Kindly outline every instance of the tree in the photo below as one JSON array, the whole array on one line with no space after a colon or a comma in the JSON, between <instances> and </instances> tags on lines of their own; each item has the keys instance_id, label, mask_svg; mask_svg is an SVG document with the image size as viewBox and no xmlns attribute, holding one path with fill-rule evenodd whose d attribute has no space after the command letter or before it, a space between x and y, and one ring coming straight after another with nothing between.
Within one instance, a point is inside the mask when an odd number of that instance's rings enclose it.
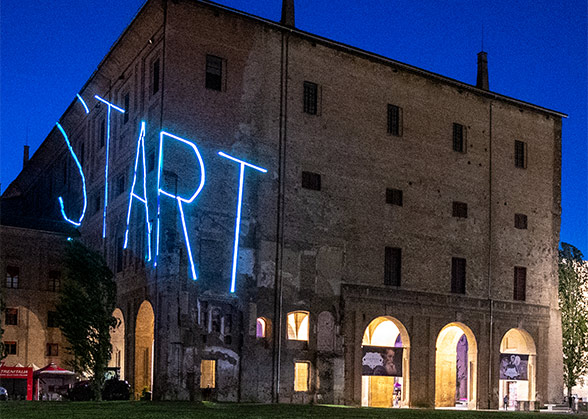
<instances>
[{"instance_id":1,"label":"tree","mask_svg":"<svg viewBox=\"0 0 588 419\"><path fill-rule=\"evenodd\" d=\"M101 393L104 383L104 372L111 355L110 332L117 324L117 319L111 315L115 307L116 291L116 284L113 279L113 275L101 255L91 250L77 241L72 241L66 252L66 274L64 283L61 288L59 300L57 307L57 320L60 328L70 346L66 348L72 356L69 366L78 372L92 375L92 390L96 399L101 399Z\"/></svg>"},{"instance_id":2,"label":"tree","mask_svg":"<svg viewBox=\"0 0 588 419\"><path fill-rule=\"evenodd\" d=\"M588 305L586 301L588 294L588 265L584 262L582 253L573 246L562 242L559 254L559 302L562 318L563 352L564 358L564 380L568 396L571 397L572 387L580 383L581 377L588 373Z\"/></svg>"}]
</instances>

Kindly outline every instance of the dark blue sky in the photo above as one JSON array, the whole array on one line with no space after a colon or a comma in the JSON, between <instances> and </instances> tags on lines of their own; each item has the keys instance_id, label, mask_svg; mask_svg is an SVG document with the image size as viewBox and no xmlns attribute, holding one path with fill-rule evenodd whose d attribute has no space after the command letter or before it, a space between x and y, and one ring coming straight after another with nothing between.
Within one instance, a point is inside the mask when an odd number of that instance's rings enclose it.
<instances>
[{"instance_id":1,"label":"dark blue sky","mask_svg":"<svg viewBox=\"0 0 588 419\"><path fill-rule=\"evenodd\" d=\"M563 121L562 214L561 240L573 244L588 254L587 221L588 170L587 127L587 0L554 1L550 0L395 0L297 0L296 5L296 26L302 29L468 83L476 84L476 53L481 49L482 25L485 33L484 48L489 55L490 90L568 114L569 118ZM1 109L0 181L2 192L21 170L23 145L28 141L33 153L141 6L143 0L116 0L88 1L60 0L44 1L23 0L2 2L0 21L1 47ZM222 4L273 20L279 20L281 0L221 0Z\"/></svg>"}]
</instances>

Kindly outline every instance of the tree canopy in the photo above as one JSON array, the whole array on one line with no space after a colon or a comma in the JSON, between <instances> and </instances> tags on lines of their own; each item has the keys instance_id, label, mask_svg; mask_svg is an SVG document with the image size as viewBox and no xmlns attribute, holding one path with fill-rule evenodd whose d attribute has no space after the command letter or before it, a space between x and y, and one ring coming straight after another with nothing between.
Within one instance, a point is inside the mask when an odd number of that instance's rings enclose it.
<instances>
[{"instance_id":1,"label":"tree canopy","mask_svg":"<svg viewBox=\"0 0 588 419\"><path fill-rule=\"evenodd\" d=\"M116 300L116 285L111 272L101 255L88 248L79 242L73 240L67 250L66 257L66 274L64 283L61 288L59 302L57 306L57 318L59 326L69 344L67 348L73 358L68 363L75 371L87 374L92 376L94 395L99 399L104 380L104 372L111 355L110 330L116 326L117 322L116 318L112 316Z\"/></svg>"},{"instance_id":2,"label":"tree canopy","mask_svg":"<svg viewBox=\"0 0 588 419\"><path fill-rule=\"evenodd\" d=\"M582 377L588 373L588 304L586 300L588 296L588 262L584 261L582 253L572 245L562 242L559 254L559 302L562 318L562 325L564 368L564 381L570 397L572 388L581 382Z\"/></svg>"}]
</instances>

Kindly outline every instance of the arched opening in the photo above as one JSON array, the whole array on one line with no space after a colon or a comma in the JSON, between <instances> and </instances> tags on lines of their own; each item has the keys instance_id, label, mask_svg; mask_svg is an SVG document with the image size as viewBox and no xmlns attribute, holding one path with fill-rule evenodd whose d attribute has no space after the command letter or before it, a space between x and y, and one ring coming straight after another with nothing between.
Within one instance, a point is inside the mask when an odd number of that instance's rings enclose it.
<instances>
[{"instance_id":1,"label":"arched opening","mask_svg":"<svg viewBox=\"0 0 588 419\"><path fill-rule=\"evenodd\" d=\"M499 404L503 408L515 409L518 402L528 402L530 410L534 408L536 389L535 377L536 363L536 348L533 339L528 332L521 329L512 328L502 338L500 349L499 395Z\"/></svg>"},{"instance_id":2,"label":"arched opening","mask_svg":"<svg viewBox=\"0 0 588 419\"><path fill-rule=\"evenodd\" d=\"M153 360L154 338L154 313L151 304L147 301L143 301L138 311L135 330L135 368L134 392L137 399L142 395L143 391L151 393L153 381Z\"/></svg>"},{"instance_id":3,"label":"arched opening","mask_svg":"<svg viewBox=\"0 0 588 419\"><path fill-rule=\"evenodd\" d=\"M435 407L461 407L471 409L475 409L477 405L477 342L471 329L462 323L455 322L447 325L440 331L436 343L436 361L435 368L436 372L435 397Z\"/></svg>"},{"instance_id":4,"label":"arched opening","mask_svg":"<svg viewBox=\"0 0 588 419\"><path fill-rule=\"evenodd\" d=\"M110 331L111 355L108 365L109 368L116 368L120 379L123 380L125 375L124 368L125 346L125 325L122 311L118 308L114 310L113 315L117 320L117 325Z\"/></svg>"},{"instance_id":5,"label":"arched opening","mask_svg":"<svg viewBox=\"0 0 588 419\"><path fill-rule=\"evenodd\" d=\"M309 312L305 311L296 311L288 313L287 318L287 335L289 340L309 341Z\"/></svg>"},{"instance_id":6,"label":"arched opening","mask_svg":"<svg viewBox=\"0 0 588 419\"><path fill-rule=\"evenodd\" d=\"M410 342L408 334L402 323L393 317L382 316L372 320L365 330L362 342L362 406L383 407L398 407L409 406L409 360Z\"/></svg>"}]
</instances>

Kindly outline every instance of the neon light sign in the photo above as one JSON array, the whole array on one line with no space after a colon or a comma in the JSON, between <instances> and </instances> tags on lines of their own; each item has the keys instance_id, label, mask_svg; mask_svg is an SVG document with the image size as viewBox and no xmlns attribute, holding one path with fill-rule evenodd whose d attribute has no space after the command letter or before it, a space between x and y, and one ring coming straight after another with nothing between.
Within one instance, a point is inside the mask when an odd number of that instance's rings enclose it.
<instances>
[{"instance_id":1,"label":"neon light sign","mask_svg":"<svg viewBox=\"0 0 588 419\"><path fill-rule=\"evenodd\" d=\"M86 114L88 114L90 112L88 107L86 103L79 93L75 95L77 96L77 97L81 102L84 108Z\"/></svg>"},{"instance_id":2,"label":"neon light sign","mask_svg":"<svg viewBox=\"0 0 588 419\"><path fill-rule=\"evenodd\" d=\"M58 197L61 213L64 219L68 222L78 227L80 226L85 214L87 203L86 185L85 178L81 165L71 145L67 135L64 130L62 126L57 121L56 125L61 132L64 138L70 153L72 156L77 166L82 179L83 201L83 207L82 212L77 222L68 218L65 213L63 199L61 196Z\"/></svg>"},{"instance_id":3,"label":"neon light sign","mask_svg":"<svg viewBox=\"0 0 588 419\"><path fill-rule=\"evenodd\" d=\"M177 200L181 218L191 271L193 280L197 279L190 243L183 210L183 203L189 204L193 202L204 186L205 180L205 170L204 163L196 145L189 141L161 130L160 137L157 188L158 193L157 198L157 222L156 245L156 258L155 267L159 255L160 233L160 222L161 206L160 204L161 194ZM182 142L192 148L197 157L200 167L200 183L193 195L189 198L185 198L168 192L161 188L161 176L163 168L164 155L163 152L163 145L165 136L174 140Z\"/></svg>"},{"instance_id":4,"label":"neon light sign","mask_svg":"<svg viewBox=\"0 0 588 419\"><path fill-rule=\"evenodd\" d=\"M240 166L239 189L238 195L235 228L235 234L233 250L233 257L231 275L231 280L230 293L235 293L236 277L238 258L239 238L241 218L244 172L246 166L264 173L268 172L267 170L231 156L223 152L218 152L219 155L233 161L237 162Z\"/></svg>"},{"instance_id":5,"label":"neon light sign","mask_svg":"<svg viewBox=\"0 0 588 419\"><path fill-rule=\"evenodd\" d=\"M147 196L146 177L147 176L145 158L145 122L141 120L141 125L139 137L137 144L136 158L135 161L133 181L129 197L124 244L122 249L126 249L128 244L129 228L131 213L133 198L137 199L144 204L145 212L145 220L147 227L147 242L148 254L147 261L151 261L151 226L149 220L149 212ZM135 193L135 189L137 178L137 172L139 161L139 157L140 153L142 157L143 191L143 196L140 196Z\"/></svg>"},{"instance_id":6,"label":"neon light sign","mask_svg":"<svg viewBox=\"0 0 588 419\"><path fill-rule=\"evenodd\" d=\"M111 109L114 109L124 114L125 110L111 103L97 95L93 97L107 105L107 119L106 142L106 149L105 172L105 189L104 198L103 221L103 230L102 234L103 240L106 236L106 221L108 201L108 182L109 160L109 154L110 132Z\"/></svg>"},{"instance_id":7,"label":"neon light sign","mask_svg":"<svg viewBox=\"0 0 588 419\"><path fill-rule=\"evenodd\" d=\"M162 130L159 134L159 148L157 182L157 207L156 246L153 267L157 266L159 257L161 228L161 199L162 195L173 199L177 202L189 261L191 276L193 280L197 280L197 275L184 213L184 205L192 203L201 192L204 187L206 179L206 174L204 162L198 148L193 142ZM198 185L190 197L181 196L180 194L167 191L162 184L162 175L164 171L164 141L176 141L190 147L198 160L200 180ZM128 249L130 222L133 200L136 199L143 204L147 236L147 261L152 261L152 228L149 217L149 206L147 188L147 173L145 148L146 122L141 120L139 136L137 142L133 180L130 190L123 249ZM218 155L239 164L239 184L235 222L235 228L231 274L230 292L235 293L238 260L245 171L246 167L256 170L262 173L267 173L266 169L219 151ZM108 184L110 141L110 126L112 109L124 114L125 110L111 103L95 94L97 100L107 105L106 149L103 222L102 237L106 239L106 224L108 201ZM62 216L68 222L79 227L84 217L87 205L86 183L82 167L62 126L57 122L57 127L62 133L68 148L78 168L81 177L84 201L81 215L77 221L70 218L66 215L62 196L58 198ZM137 183L137 174L139 169L141 163L142 181L142 194L139 190L141 185ZM76 94L87 114L89 109L81 94Z\"/></svg>"}]
</instances>

